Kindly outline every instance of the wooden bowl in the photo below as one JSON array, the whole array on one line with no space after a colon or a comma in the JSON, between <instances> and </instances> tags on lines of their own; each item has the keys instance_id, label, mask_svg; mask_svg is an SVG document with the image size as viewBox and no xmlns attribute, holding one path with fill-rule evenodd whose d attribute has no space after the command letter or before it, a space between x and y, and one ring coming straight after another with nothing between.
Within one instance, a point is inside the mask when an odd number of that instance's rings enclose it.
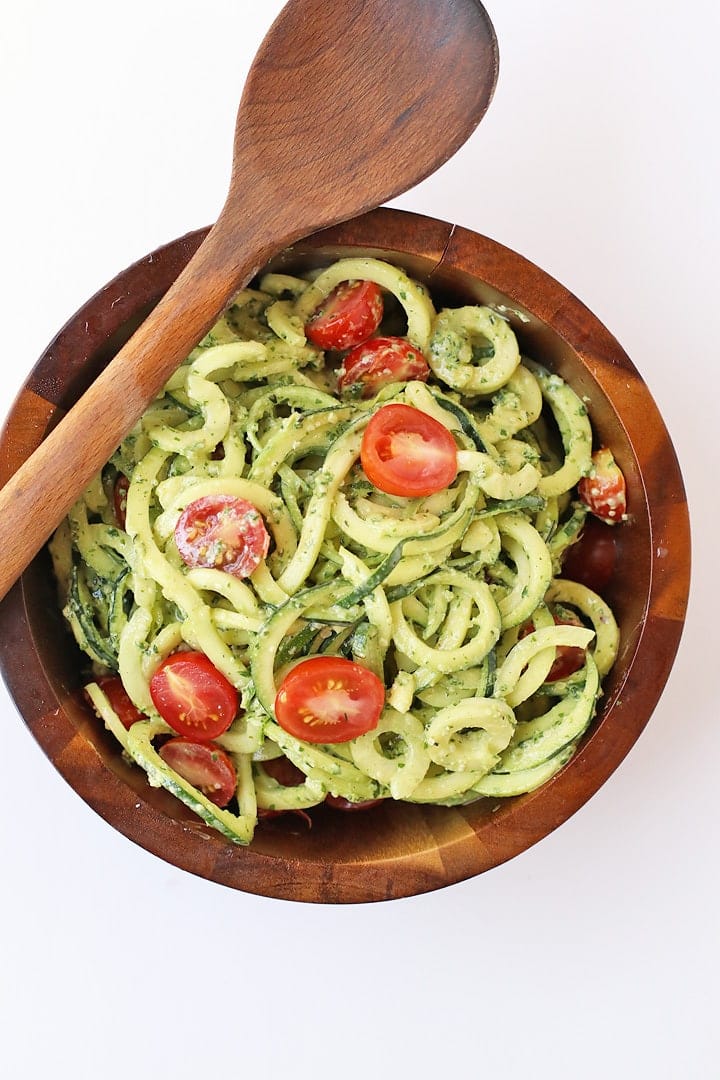
<instances>
[{"instance_id":1,"label":"wooden bowl","mask_svg":"<svg viewBox=\"0 0 720 1080\"><path fill-rule=\"evenodd\" d=\"M573 760L547 784L533 793L503 801L487 799L459 809L387 803L367 813L346 814L319 807L309 831L291 816L262 824L250 848L235 847L199 821L165 791L150 788L142 771L126 764L117 745L85 703L81 690L81 657L58 611L48 555L42 551L0 607L0 660L9 687L28 726L54 765L84 800L124 835L178 867L238 889L273 897L327 903L375 901L421 893L474 876L518 854L554 830L590 798L623 759L649 719L668 677L682 630L689 584L689 527L683 483L668 432L640 375L611 334L573 295L537 267L492 240L446 223L383 208L295 245L273 264L290 270L321 264L347 254L371 255L402 264L411 275L429 284L436 298L503 305L526 353L560 372L585 398L599 439L612 447L627 479L631 521L617 530L618 568L608 596L621 626L620 656L606 683L598 714ZM200 230L167 245L130 267L89 301L64 327L38 362L15 403L0 442L0 481L5 482L142 320L185 265L206 233Z\"/></svg>"}]
</instances>

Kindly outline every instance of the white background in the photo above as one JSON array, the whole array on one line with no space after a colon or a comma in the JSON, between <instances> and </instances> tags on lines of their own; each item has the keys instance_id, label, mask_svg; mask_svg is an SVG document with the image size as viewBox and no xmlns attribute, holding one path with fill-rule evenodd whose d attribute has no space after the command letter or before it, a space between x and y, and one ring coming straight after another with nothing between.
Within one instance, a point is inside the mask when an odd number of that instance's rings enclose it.
<instances>
[{"instance_id":1,"label":"white background","mask_svg":"<svg viewBox=\"0 0 720 1080\"><path fill-rule=\"evenodd\" d=\"M623 765L588 805L551 837L500 869L434 894L378 906L313 907L243 895L178 871L128 842L86 807L49 765L0 688L2 815L0 1069L7 1078L279 1077L314 1078L416 1077L693 1078L720 1076L717 1051L719 833L718 824L717 564L718 292L718 9L713 0L542 0L487 0L501 46L501 79L489 114L466 149L397 205L464 224L519 250L574 290L616 334L649 384L671 431L686 479L694 528L694 590L687 628L671 680L648 728ZM3 331L0 408L3 413L49 339L71 313L116 272L160 243L213 220L224 198L236 106L247 65L282 0L126 0L121 4L19 0L5 7L0 45L2 245L0 266Z\"/></svg>"}]
</instances>

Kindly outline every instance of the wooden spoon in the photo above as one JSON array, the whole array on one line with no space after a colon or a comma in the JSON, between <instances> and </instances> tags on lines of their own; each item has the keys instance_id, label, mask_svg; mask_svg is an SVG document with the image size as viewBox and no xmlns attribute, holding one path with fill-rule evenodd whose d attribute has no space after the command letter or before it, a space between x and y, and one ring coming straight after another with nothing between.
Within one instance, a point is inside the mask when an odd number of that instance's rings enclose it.
<instances>
[{"instance_id":1,"label":"wooden spoon","mask_svg":"<svg viewBox=\"0 0 720 1080\"><path fill-rule=\"evenodd\" d=\"M498 62L494 31L486 12L477 0L289 0L270 29L250 69L238 111L230 192L215 226L172 288L84 395L0 492L0 599L51 534L93 476L97 474L170 376L231 300L274 254L303 236L366 211L415 185L445 162L471 134L488 108L496 82Z\"/></svg>"}]
</instances>

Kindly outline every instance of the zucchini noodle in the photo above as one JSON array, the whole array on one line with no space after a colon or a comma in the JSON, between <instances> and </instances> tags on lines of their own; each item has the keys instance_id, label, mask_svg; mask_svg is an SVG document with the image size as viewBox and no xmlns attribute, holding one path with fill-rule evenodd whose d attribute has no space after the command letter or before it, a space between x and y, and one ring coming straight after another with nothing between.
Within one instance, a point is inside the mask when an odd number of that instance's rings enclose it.
<instances>
[{"instance_id":1,"label":"zucchini noodle","mask_svg":"<svg viewBox=\"0 0 720 1080\"><path fill-rule=\"evenodd\" d=\"M91 666L86 694L129 758L226 838L249 844L260 814L311 809L330 795L353 803L382 798L449 805L522 794L544 783L567 763L594 715L601 682L618 652L618 629L608 604L585 586L562 577L563 556L581 531L587 510L578 500L577 483L591 472L592 432L584 404L567 383L521 353L510 323L490 307L470 306L436 312L427 289L396 267L371 257L340 260L308 278L269 273L243 292L178 370L56 532L50 547L66 620ZM234 765L237 790L223 810L162 758L163 742L175 734L154 705L149 682L167 658L184 649L203 653L238 693L239 709L229 728L213 741ZM428 380L387 381L364 398L336 389L340 357L308 342L309 318L340 283L373 281L403 324L405 337L427 360ZM372 671L385 685L385 704L376 727L346 742L321 744L301 741L278 724L274 702L281 682L299 661L315 656L344 657ZM419 410L446 429L457 449L457 476L445 489L419 498L387 494L368 481L359 456L371 417L389 403ZM261 516L270 536L268 552L242 580L216 564L187 566L175 538L179 520L198 499L243 499ZM126 725L102 684L115 675L141 717ZM550 679L558 648L581 651L581 662L565 677ZM303 775L297 784L276 779L271 762L286 757ZM119 482L127 492L124 516L117 508ZM557 604L573 618L556 617Z\"/></svg>"}]
</instances>

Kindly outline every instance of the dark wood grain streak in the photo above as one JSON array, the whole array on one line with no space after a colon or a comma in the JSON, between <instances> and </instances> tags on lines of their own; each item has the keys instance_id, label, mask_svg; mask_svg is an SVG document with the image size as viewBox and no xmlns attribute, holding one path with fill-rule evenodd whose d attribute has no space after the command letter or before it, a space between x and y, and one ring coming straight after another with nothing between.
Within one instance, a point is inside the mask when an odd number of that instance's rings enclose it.
<instances>
[{"instance_id":1,"label":"dark wood grain streak","mask_svg":"<svg viewBox=\"0 0 720 1080\"><path fill-rule=\"evenodd\" d=\"M45 752L77 792L107 821L144 848L184 869L234 888L280 898L325 903L377 901L432 890L486 871L528 848L564 822L595 793L629 751L651 715L669 673L681 634L688 592L690 549L687 509L682 481L670 438L642 378L613 336L570 292L520 256L484 237L415 215L383 209L298 242L275 259L274 266L292 269L323 264L343 254L374 254L403 265L432 286L434 293L459 301L491 301L519 309L525 321L509 316L528 352L565 375L588 398L593 424L620 457L628 478L631 522L618 530L619 567L609 598L619 616L622 654L608 680L597 718L574 759L548 785L526 796L504 801L485 800L461 810L387 803L366 814L344 815L319 807L309 832L286 818L260 827L250 849L237 848L206 828L167 793L149 788L141 771L128 766L81 696L81 659L54 605L54 589L46 552L39 555L0 606L0 664L23 717ZM85 305L60 333L34 370L29 386L54 385L57 401L70 404L84 373L72 359L77 341L84 341L87 366L105 362L109 336L120 343L141 313L161 296L203 235L198 231L134 265ZM53 419L53 407L27 388L18 400L0 442L0 468L11 469ZM111 305L117 295L128 297L121 323Z\"/></svg>"}]
</instances>

